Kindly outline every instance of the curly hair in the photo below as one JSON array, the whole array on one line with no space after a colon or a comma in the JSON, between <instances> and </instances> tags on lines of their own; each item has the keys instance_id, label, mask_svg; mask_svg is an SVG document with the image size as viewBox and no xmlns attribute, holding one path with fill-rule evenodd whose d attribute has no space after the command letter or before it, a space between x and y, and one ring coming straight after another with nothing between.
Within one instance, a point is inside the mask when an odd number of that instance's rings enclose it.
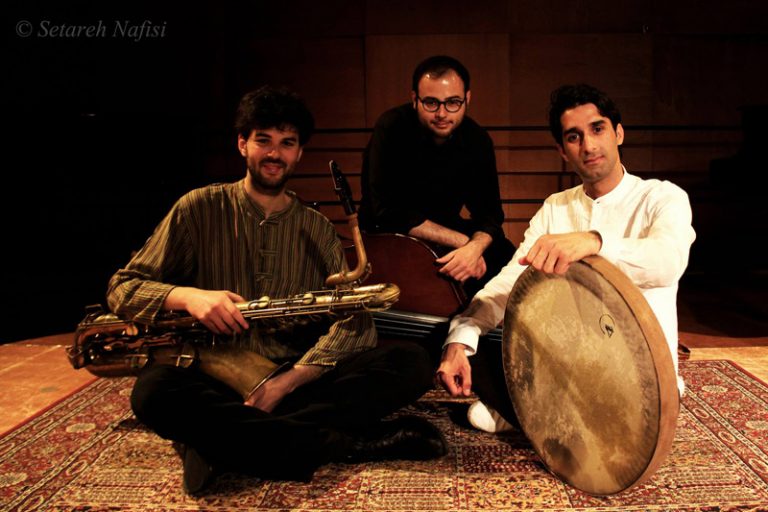
<instances>
[{"instance_id":1,"label":"curly hair","mask_svg":"<svg viewBox=\"0 0 768 512\"><path fill-rule=\"evenodd\" d=\"M264 86L245 94L240 101L236 114L234 126L237 134L247 139L254 129L278 128L282 130L289 126L294 127L298 132L300 146L306 144L314 131L314 118L302 99L296 94L285 88L275 88L268 86Z\"/></svg>"}]
</instances>

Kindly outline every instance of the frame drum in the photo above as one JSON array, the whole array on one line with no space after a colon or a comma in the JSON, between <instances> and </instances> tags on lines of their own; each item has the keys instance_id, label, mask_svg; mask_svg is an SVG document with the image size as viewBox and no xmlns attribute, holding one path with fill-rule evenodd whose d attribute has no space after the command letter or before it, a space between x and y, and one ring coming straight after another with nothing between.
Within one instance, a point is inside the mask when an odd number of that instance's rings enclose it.
<instances>
[{"instance_id":1,"label":"frame drum","mask_svg":"<svg viewBox=\"0 0 768 512\"><path fill-rule=\"evenodd\" d=\"M601 257L591 256L571 265L565 276L550 275L528 268L517 281L508 299L503 330L503 362L508 390L522 429L548 469L567 484L591 494L608 495L629 489L651 476L670 451L676 425L679 403L676 375L672 358L659 323L639 290L619 269Z\"/></svg>"}]
</instances>

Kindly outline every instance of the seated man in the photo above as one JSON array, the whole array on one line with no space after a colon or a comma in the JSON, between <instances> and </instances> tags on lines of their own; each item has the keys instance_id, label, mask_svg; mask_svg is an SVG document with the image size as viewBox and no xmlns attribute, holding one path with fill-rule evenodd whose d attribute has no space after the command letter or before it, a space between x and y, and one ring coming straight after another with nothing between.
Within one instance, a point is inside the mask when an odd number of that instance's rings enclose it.
<instances>
[{"instance_id":1,"label":"seated man","mask_svg":"<svg viewBox=\"0 0 768 512\"><path fill-rule=\"evenodd\" d=\"M300 98L286 91L263 87L242 97L236 119L237 145L247 168L247 177L235 183L212 185L188 193L178 201L140 251L109 281L108 302L113 311L123 317L150 325L163 310L184 310L227 343L245 347L277 363L290 362L290 368L269 380L246 400L232 389L199 370L152 364L138 376L130 401L137 417L161 436L184 444L184 485L188 493L200 492L208 485L216 469L242 471L265 478L308 479L319 465L332 461L350 462L390 458L427 459L445 454L445 444L438 430L425 420L409 416L384 423L380 419L421 396L432 385L431 364L424 350L413 344L378 348L371 317L367 314L308 322L291 322L276 329L249 325L235 303L261 297L282 298L323 288L326 277L345 267L341 245L331 224L324 216L302 205L286 187L315 123Z\"/></svg>"},{"instance_id":2,"label":"seated man","mask_svg":"<svg viewBox=\"0 0 768 512\"><path fill-rule=\"evenodd\" d=\"M470 297L511 258L515 248L505 237L502 227L504 216L501 205L493 142L486 131L465 114L471 99L469 72L460 62L448 56L434 56L420 63L414 71L410 103L389 110L380 117L364 154L362 173L362 203L360 213L361 226L368 232L391 232L411 235L446 247L449 251L436 261L442 266L439 271L464 284ZM471 219L463 219L460 214L465 206Z\"/></svg>"},{"instance_id":3,"label":"seated man","mask_svg":"<svg viewBox=\"0 0 768 512\"><path fill-rule=\"evenodd\" d=\"M507 390L503 372L500 346L484 343L482 350L478 347L478 339L499 324L505 312L507 299L515 282L528 265L547 273L565 274L570 264L590 255L598 254L617 266L637 285L659 320L677 371L677 324L676 301L678 282L687 266L690 248L695 238L687 193L668 181L645 180L629 174L620 161L619 147L625 138L619 110L605 94L588 85L562 86L551 94L549 125L562 158L573 166L583 183L579 186L551 195L531 220L523 241L512 260L479 292L466 310L452 320L438 373L443 386L454 395L469 395L473 388L481 400L470 407L469 420L477 428L492 432L506 428L516 419ZM681 395L684 387L678 375L678 385ZM467 358L473 354L473 366Z\"/></svg>"}]
</instances>

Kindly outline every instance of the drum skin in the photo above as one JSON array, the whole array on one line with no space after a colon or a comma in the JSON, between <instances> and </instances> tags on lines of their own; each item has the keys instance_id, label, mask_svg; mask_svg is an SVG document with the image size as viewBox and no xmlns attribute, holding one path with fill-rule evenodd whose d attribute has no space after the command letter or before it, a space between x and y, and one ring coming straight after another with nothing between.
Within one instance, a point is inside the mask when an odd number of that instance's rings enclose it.
<instances>
[{"instance_id":1,"label":"drum skin","mask_svg":"<svg viewBox=\"0 0 768 512\"><path fill-rule=\"evenodd\" d=\"M565 276L548 275L529 267L519 278L508 300L503 329L503 361L508 390L522 429L548 469L556 476L577 489L596 495L609 495L627 490L651 476L669 453L674 435L679 405L676 376L671 355L658 321L639 290L617 267L596 255L571 265Z\"/></svg>"}]
</instances>

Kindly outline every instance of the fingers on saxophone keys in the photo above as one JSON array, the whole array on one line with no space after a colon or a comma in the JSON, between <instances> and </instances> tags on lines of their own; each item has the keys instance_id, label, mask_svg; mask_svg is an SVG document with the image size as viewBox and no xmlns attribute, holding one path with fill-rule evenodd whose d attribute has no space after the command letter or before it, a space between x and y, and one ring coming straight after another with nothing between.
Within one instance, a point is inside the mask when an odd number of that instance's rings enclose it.
<instances>
[{"instance_id":1,"label":"fingers on saxophone keys","mask_svg":"<svg viewBox=\"0 0 768 512\"><path fill-rule=\"evenodd\" d=\"M216 334L225 335L230 335L234 332L240 333L241 331L238 324L231 316L219 315L221 316L214 316L203 321L203 324L211 331Z\"/></svg>"},{"instance_id":2,"label":"fingers on saxophone keys","mask_svg":"<svg viewBox=\"0 0 768 512\"><path fill-rule=\"evenodd\" d=\"M250 326L247 320L243 317L242 313L236 309L234 317L236 323L235 326L238 333L248 329Z\"/></svg>"},{"instance_id":3,"label":"fingers on saxophone keys","mask_svg":"<svg viewBox=\"0 0 768 512\"><path fill-rule=\"evenodd\" d=\"M209 319L200 319L200 320L207 329L216 334L222 334L221 330L219 328L213 320Z\"/></svg>"},{"instance_id":4,"label":"fingers on saxophone keys","mask_svg":"<svg viewBox=\"0 0 768 512\"><path fill-rule=\"evenodd\" d=\"M239 334L243 330L235 319L231 317L223 319L222 320L220 328L222 334L231 335L236 333Z\"/></svg>"}]
</instances>

